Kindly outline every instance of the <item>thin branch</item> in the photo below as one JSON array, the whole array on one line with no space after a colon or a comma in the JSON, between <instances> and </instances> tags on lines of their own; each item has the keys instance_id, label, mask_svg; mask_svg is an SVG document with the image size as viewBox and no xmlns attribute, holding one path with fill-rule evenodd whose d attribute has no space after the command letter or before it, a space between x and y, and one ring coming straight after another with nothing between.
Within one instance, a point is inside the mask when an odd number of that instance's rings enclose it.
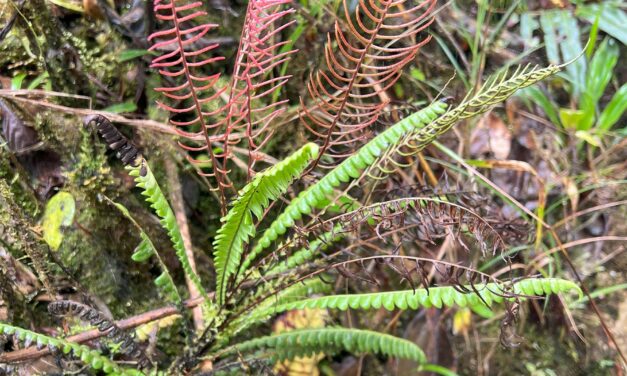
<instances>
[{"instance_id":1,"label":"thin branch","mask_svg":"<svg viewBox=\"0 0 627 376\"><path fill-rule=\"evenodd\" d=\"M175 306L168 306L149 311L132 317L114 322L118 327L123 330L134 328L150 322L181 313ZM12 363L35 359L48 355L50 352L49 347L39 350L34 346L7 353L0 354L0 363ZM96 329L92 329L78 334L67 337L65 340L76 343L82 343L94 340L106 335L107 334ZM203 302L202 298L188 300L184 302L185 308L193 308L199 305ZM213 292L208 295L213 298Z\"/></svg>"}]
</instances>

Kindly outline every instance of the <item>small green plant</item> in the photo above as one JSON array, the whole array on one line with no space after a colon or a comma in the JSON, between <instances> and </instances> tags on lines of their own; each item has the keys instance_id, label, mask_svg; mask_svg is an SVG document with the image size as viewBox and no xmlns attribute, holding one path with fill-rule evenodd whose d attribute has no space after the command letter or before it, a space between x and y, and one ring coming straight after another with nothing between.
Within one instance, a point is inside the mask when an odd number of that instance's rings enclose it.
<instances>
[{"instance_id":1,"label":"small green plant","mask_svg":"<svg viewBox=\"0 0 627 376\"><path fill-rule=\"evenodd\" d=\"M549 95L537 87L530 87L521 92L522 97L539 106L553 124L573 133L578 139L595 147L601 146L601 139L609 133L619 121L627 109L627 84L621 84L604 108L600 108L600 100L607 91L612 79L615 75L615 68L619 59L619 42L608 36L596 45L597 28L612 26L602 8L589 8L580 6L593 22L585 55L575 61L563 72L558 76L563 79L564 87L569 97L568 106L563 107L551 100L557 95ZM584 48L580 41L580 31L575 18L568 11L553 11L543 13L538 21L544 34L545 48L549 61L570 60L579 57ZM620 133L624 133L624 129L614 129ZM619 8L614 12L621 13Z\"/></svg>"}]
</instances>

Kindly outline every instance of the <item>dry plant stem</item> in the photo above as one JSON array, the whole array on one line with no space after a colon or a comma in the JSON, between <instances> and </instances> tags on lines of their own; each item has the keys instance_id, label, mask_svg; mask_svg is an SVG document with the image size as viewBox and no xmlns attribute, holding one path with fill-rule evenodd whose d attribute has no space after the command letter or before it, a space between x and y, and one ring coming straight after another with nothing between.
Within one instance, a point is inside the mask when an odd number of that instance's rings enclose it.
<instances>
[{"instance_id":1,"label":"dry plant stem","mask_svg":"<svg viewBox=\"0 0 627 376\"><path fill-rule=\"evenodd\" d=\"M196 266L188 223L185 212L181 186L176 165L171 158L164 158L165 167L168 179L169 193L170 200L181 234L186 255L189 261L191 269L197 274L197 270ZM198 306L192 309L192 313L194 326L197 332L201 331L204 327L203 322L202 307ZM190 299L193 300L200 297L200 293L193 282L186 275L185 280L190 295Z\"/></svg>"},{"instance_id":2,"label":"dry plant stem","mask_svg":"<svg viewBox=\"0 0 627 376\"><path fill-rule=\"evenodd\" d=\"M560 227L569 222L581 216L597 211L605 210L606 209L617 206L627 205L627 200L621 200L623 201L618 201L600 205L588 208L577 212L565 217L557 222L552 226L555 228Z\"/></svg>"},{"instance_id":3,"label":"dry plant stem","mask_svg":"<svg viewBox=\"0 0 627 376\"><path fill-rule=\"evenodd\" d=\"M438 181L429 165L425 159L423 154L424 153L420 152L417 154L419 161L420 165L423 170L426 174L430 184L434 187L438 185Z\"/></svg>"},{"instance_id":4,"label":"dry plant stem","mask_svg":"<svg viewBox=\"0 0 627 376\"><path fill-rule=\"evenodd\" d=\"M118 327L123 330L137 327L141 325L167 317L181 313L175 306L168 306L143 313L139 315L135 316L115 322ZM50 354L50 350L47 347L41 350L37 350L36 346L32 346L27 348L12 352L6 353L0 355L0 363L12 363L35 359ZM82 343L96 339L106 335L106 333L102 332L97 329L93 329L65 338L65 340L76 343ZM188 308L193 308L198 306L203 302L202 298L186 300L183 305ZM214 293L209 293L211 298Z\"/></svg>"},{"instance_id":5,"label":"dry plant stem","mask_svg":"<svg viewBox=\"0 0 627 376\"><path fill-rule=\"evenodd\" d=\"M543 227L547 230L556 243L557 247L564 257L569 267L575 276L582 290L588 299L593 310L599 319L602 327L608 338L618 353L625 366L627 366L627 360L614 335L603 318L600 311L591 296L589 291L561 241L551 225L548 224L523 205L521 204L510 195L462 159L457 161L472 174L480 177L484 182L504 196L519 208L539 223ZM439 143L435 142L436 146Z\"/></svg>"},{"instance_id":6,"label":"dry plant stem","mask_svg":"<svg viewBox=\"0 0 627 376\"><path fill-rule=\"evenodd\" d=\"M0 89L0 96L15 101L52 109L62 112L72 114L77 116L98 115L103 115L113 122L127 125L147 130L171 135L178 136L175 128L167 124L152 120L146 119L131 119L115 113L79 108L69 107L37 99L24 98L19 95L31 94L44 95L49 92L43 92L39 90L6 90ZM276 164L279 160L259 151L256 151L256 156L265 162L272 164ZM216 146L221 146L226 136L222 134L210 136L210 141ZM246 137L244 133L230 133L227 140L235 142ZM231 146L231 150L244 155L249 155L249 151L245 148ZM188 139L195 141L205 141L205 138L201 136L195 136ZM59 96L56 92L54 96Z\"/></svg>"}]
</instances>

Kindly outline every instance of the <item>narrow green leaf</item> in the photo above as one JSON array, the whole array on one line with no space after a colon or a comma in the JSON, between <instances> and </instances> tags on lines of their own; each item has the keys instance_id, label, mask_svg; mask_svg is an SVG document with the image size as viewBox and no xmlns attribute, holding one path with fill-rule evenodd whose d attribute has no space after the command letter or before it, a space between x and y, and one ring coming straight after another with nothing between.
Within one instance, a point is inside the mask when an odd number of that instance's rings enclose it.
<instances>
[{"instance_id":1,"label":"narrow green leaf","mask_svg":"<svg viewBox=\"0 0 627 376\"><path fill-rule=\"evenodd\" d=\"M22 87L23 82L27 75L26 73L20 73L13 77L11 81L11 89L14 90L20 90Z\"/></svg>"},{"instance_id":2,"label":"narrow green leaf","mask_svg":"<svg viewBox=\"0 0 627 376\"><path fill-rule=\"evenodd\" d=\"M574 98L578 98L585 89L586 69L586 60L582 58L576 59L580 55L583 49L579 27L576 19L569 11L556 10L544 12L540 15L540 23L544 32L545 42L545 46L550 63L557 64L561 61L574 61L566 67L567 76L572 85ZM562 59L560 59L560 52Z\"/></svg>"},{"instance_id":3,"label":"narrow green leaf","mask_svg":"<svg viewBox=\"0 0 627 376\"><path fill-rule=\"evenodd\" d=\"M48 72L45 72L39 75L32 81L30 83L27 87L28 90L33 90L38 88L42 83L47 82L48 82L49 74Z\"/></svg>"},{"instance_id":4,"label":"narrow green leaf","mask_svg":"<svg viewBox=\"0 0 627 376\"><path fill-rule=\"evenodd\" d=\"M117 113L128 113L133 112L137 110L137 107L134 101L130 100L125 102L111 105L102 110L106 112Z\"/></svg>"},{"instance_id":5,"label":"narrow green leaf","mask_svg":"<svg viewBox=\"0 0 627 376\"><path fill-rule=\"evenodd\" d=\"M622 85L618 91L614 95L599 117L597 129L602 133L608 132L616 122L620 119L627 109L627 83Z\"/></svg>"},{"instance_id":6,"label":"narrow green leaf","mask_svg":"<svg viewBox=\"0 0 627 376\"><path fill-rule=\"evenodd\" d=\"M588 4L576 6L576 15L585 19L589 22L594 23L598 14L599 16L599 28L608 34L620 41L623 45L627 45L627 28L624 26L627 25L627 13L620 6L625 4L621 1L611 2L605 2L605 1L598 4Z\"/></svg>"},{"instance_id":7,"label":"narrow green leaf","mask_svg":"<svg viewBox=\"0 0 627 376\"><path fill-rule=\"evenodd\" d=\"M586 90L582 94L580 104L580 108L584 113L584 117L578 127L579 130L589 130L594 124L599 99L601 98L612 76L619 57L619 50L617 45L613 39L606 38L601 44L591 60L586 79Z\"/></svg>"},{"instance_id":8,"label":"narrow green leaf","mask_svg":"<svg viewBox=\"0 0 627 376\"><path fill-rule=\"evenodd\" d=\"M531 105L538 105L542 109L553 125L560 126L561 124L555 104L549 98L539 87L535 86L530 86L520 91L520 95L522 98L529 99Z\"/></svg>"},{"instance_id":9,"label":"narrow green leaf","mask_svg":"<svg viewBox=\"0 0 627 376\"><path fill-rule=\"evenodd\" d=\"M147 55L155 55L157 54L153 52L145 49L126 49L128 50L121 51L117 56L117 60L120 62L125 62L140 57Z\"/></svg>"}]
</instances>

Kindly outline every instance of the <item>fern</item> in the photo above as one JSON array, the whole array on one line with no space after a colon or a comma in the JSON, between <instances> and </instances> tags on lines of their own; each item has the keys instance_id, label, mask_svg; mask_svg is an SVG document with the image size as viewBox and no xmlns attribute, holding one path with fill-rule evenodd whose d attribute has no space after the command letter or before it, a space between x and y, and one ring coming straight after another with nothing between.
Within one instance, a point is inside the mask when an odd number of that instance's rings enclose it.
<instances>
[{"instance_id":1,"label":"fern","mask_svg":"<svg viewBox=\"0 0 627 376\"><path fill-rule=\"evenodd\" d=\"M212 170L202 174L215 177L219 185L223 216L226 210L225 188L231 185L228 178L228 161L232 156L229 145L238 143L244 138L248 144L248 171L250 176L257 157L257 151L268 139L270 122L284 110L281 106L288 101L275 101L266 105L260 102L286 83L290 76L268 77L272 71L287 61L294 50L278 51L289 42L276 42L277 36L295 21L280 24L282 18L292 13L292 9L281 9L289 0L250 0L248 5L230 84L222 88L217 87L220 74L204 75L201 70L223 57L203 57L219 45L211 44L198 50L193 50L193 44L218 25L203 23L196 26L188 26L191 22L202 19L206 14L200 1L185 3L172 0L156 0L154 6L156 18L172 26L152 34L148 39L156 41L150 50L166 49L172 45L175 49L155 58L152 65L165 77L183 82L169 87L162 87L155 89L176 105L157 102L161 107L175 115L187 115L191 120L170 120L180 135L195 144L201 139L200 146L181 144L186 149L192 151L206 151L211 159ZM204 104L214 102L220 95L228 98L225 104L213 110L202 109ZM221 144L221 151L214 151L213 142ZM189 131L189 127L197 127L197 131ZM190 157L193 163L200 162Z\"/></svg>"},{"instance_id":2,"label":"fern","mask_svg":"<svg viewBox=\"0 0 627 376\"><path fill-rule=\"evenodd\" d=\"M185 273L196 287L206 302L210 301L209 297L201 282L199 277L194 271L191 266L184 248L182 236L174 214L170 206L147 163L142 156L142 161L136 166L128 165L126 168L131 176L135 178L136 186L142 189L142 195L146 197L146 201L150 203L152 208L160 219L160 223L166 230ZM168 284L164 279L163 284Z\"/></svg>"},{"instance_id":3,"label":"fern","mask_svg":"<svg viewBox=\"0 0 627 376\"><path fill-rule=\"evenodd\" d=\"M526 279L513 283L509 289L507 285L499 283L478 284L471 286L465 286L465 291L477 291L475 292L461 292L453 286L422 288L412 290L345 295L332 295L305 299L278 305L255 312L255 316L263 317L290 310L310 308L347 310L348 308L366 310L384 308L388 310L393 310L397 308L402 310L435 307L439 309L444 306L451 307L455 305L462 307L471 307L484 304L491 306L493 302L499 303L506 299L513 299L519 296L526 296L547 295L575 290L581 295L581 291L575 283L567 280L552 278L543 278L541 279ZM252 316L251 321L257 318Z\"/></svg>"},{"instance_id":4,"label":"fern","mask_svg":"<svg viewBox=\"0 0 627 376\"><path fill-rule=\"evenodd\" d=\"M23 343L25 347L29 347L31 343L35 343L38 348L48 347L53 352L60 351L64 354L72 354L90 367L96 370L101 370L107 374L116 375L127 375L131 376L144 374L140 371L129 369L123 369L99 352L86 346L64 340L65 339L54 338L31 331L0 322L0 333L10 336L14 336Z\"/></svg>"},{"instance_id":5,"label":"fern","mask_svg":"<svg viewBox=\"0 0 627 376\"><path fill-rule=\"evenodd\" d=\"M88 322L93 326L97 327L99 331L106 335L114 343L120 343L120 352L138 361L139 367L144 368L148 367L150 363L143 350L138 346L133 337L118 327L116 323L110 320L100 311L87 305L69 300L58 300L48 304L48 312L56 316L71 316L84 321Z\"/></svg>"},{"instance_id":6,"label":"fern","mask_svg":"<svg viewBox=\"0 0 627 376\"><path fill-rule=\"evenodd\" d=\"M223 224L218 231L213 243L215 267L217 275L216 284L216 296L220 305L225 303L229 278L236 273L244 250L244 246L250 238L255 237L255 226L253 222L253 213L260 221L270 200L275 200L286 191L292 181L300 175L311 160L317 157L318 147L311 143L304 146L290 156L274 166L256 175L253 181L244 187L228 213L222 220Z\"/></svg>"},{"instance_id":7,"label":"fern","mask_svg":"<svg viewBox=\"0 0 627 376\"><path fill-rule=\"evenodd\" d=\"M204 175L213 176L217 179L223 213L226 207L225 188L229 185L226 179L226 170L212 146L212 142L225 142L224 136L214 138L218 125L212 126L207 117L213 115L203 110L203 105L212 101L220 96L227 88L217 88L216 85L220 77L219 73L207 76L200 69L224 58L222 57L205 57L206 54L218 47L218 44L210 44L197 50L192 47L199 40L218 25L205 23L194 26L190 26L194 20L199 20L207 14L202 8L202 1L193 1L186 4L172 0L154 0L154 12L156 19L169 25L166 29L157 31L149 36L148 40L154 42L150 49L151 51L163 49L169 51L154 58L151 67L156 68L161 75L170 80L179 80L174 86L156 88L155 90L163 95L167 101L178 105L187 100L192 102L191 106L177 108L163 101L156 101L160 107L178 117L188 116L190 120L180 120L170 119L170 123L176 127L177 133L188 139L201 138L204 142L201 147L182 146L191 150L208 152L212 166L212 171L201 173ZM184 130L193 126L200 128L196 133Z\"/></svg>"},{"instance_id":8,"label":"fern","mask_svg":"<svg viewBox=\"0 0 627 376\"><path fill-rule=\"evenodd\" d=\"M84 118L84 125L95 127L111 149L117 151L117 155L125 165L129 175L135 178L136 186L142 189L142 193L160 219L161 226L167 231L177 256L188 278L193 282L208 303L209 298L198 276L193 270L187 257L179 227L174 214L170 206L146 161L133 144L121 134L113 124L105 117L101 115L95 115ZM155 282L167 291L171 289L173 284L170 275L162 273ZM135 257L141 258L146 256L149 245L142 237L142 252Z\"/></svg>"},{"instance_id":9,"label":"fern","mask_svg":"<svg viewBox=\"0 0 627 376\"><path fill-rule=\"evenodd\" d=\"M485 113L492 106L505 100L515 93L516 91L536 83L560 71L562 67L553 65L544 68L532 67L528 65L524 67L518 66L512 75L506 70L489 78L478 93L473 95L469 94L460 104L424 127L416 128L411 132L407 133L401 140L379 157L377 162L374 166L380 171L379 179L393 171L387 168L387 164L397 164L392 158L398 155L408 156L418 153L438 137L447 131L459 121ZM407 149L403 152L398 151L403 147Z\"/></svg>"},{"instance_id":10,"label":"fern","mask_svg":"<svg viewBox=\"0 0 627 376\"><path fill-rule=\"evenodd\" d=\"M259 291L259 293L251 298L249 306L253 310L248 313L243 313L248 310L240 311L241 317L229 323L228 327L221 336L226 339L235 335L250 327L267 321L271 314L265 315L261 312L268 312L268 308L299 300L312 295L322 293L329 293L332 287L320 279L316 277L304 281L300 283L294 284L273 294L267 294L267 289L265 288Z\"/></svg>"},{"instance_id":11,"label":"fern","mask_svg":"<svg viewBox=\"0 0 627 376\"><path fill-rule=\"evenodd\" d=\"M182 306L183 302L169 271L156 249L152 241L142 228L132 216L126 207L116 202L110 201L135 227L139 232L141 241L140 241L131 257L132 260L139 263L147 261L151 256L155 255L162 273L155 279L155 284L162 292L165 297L179 306Z\"/></svg>"},{"instance_id":12,"label":"fern","mask_svg":"<svg viewBox=\"0 0 627 376\"><path fill-rule=\"evenodd\" d=\"M435 102L428 107L408 117L380 134L361 148L353 155L344 161L328 173L318 182L299 194L285 209L282 213L270 226L258 240L256 245L244 262L241 269L247 270L254 259L276 239L294 225L294 221L299 220L303 214L309 214L316 207L326 200L332 194L333 189L344 183L360 176L363 171L374 162L379 155L383 154L386 149L396 143L405 135L413 129L423 127L445 112L447 105L442 102Z\"/></svg>"},{"instance_id":13,"label":"fern","mask_svg":"<svg viewBox=\"0 0 627 376\"><path fill-rule=\"evenodd\" d=\"M303 101L301 119L303 124L322 144L321 153L336 158L343 158L353 153L353 142L364 138L368 127L373 124L389 101L384 93L397 82L405 65L412 61L420 48L430 40L430 35L421 40L419 33L428 27L434 19L430 15L436 4L436 0L425 0L414 6L403 0L357 1L354 11L348 0L344 0L342 4L346 21L345 31L336 20L333 33L329 33L325 51L326 70L321 70L312 75L307 87L310 95L316 105L308 109ZM336 151L330 152L331 146Z\"/></svg>"},{"instance_id":14,"label":"fern","mask_svg":"<svg viewBox=\"0 0 627 376\"><path fill-rule=\"evenodd\" d=\"M346 233L341 232L342 225L338 223L330 232L325 232L309 243L307 247L304 247L295 252L286 259L269 269L264 275L269 276L286 272L304 264L322 252L327 250L331 244L343 239Z\"/></svg>"},{"instance_id":15,"label":"fern","mask_svg":"<svg viewBox=\"0 0 627 376\"><path fill-rule=\"evenodd\" d=\"M248 145L248 173L250 178L256 158L256 151L266 143L271 134L269 128L272 121L286 109L282 106L288 101L273 101L266 105L260 103L263 98L270 96L288 81L291 76L268 77L273 70L278 71L296 50L290 49L283 51L282 47L287 45L289 41L276 42L281 31L293 24L294 20L281 25L281 19L295 11L289 8L282 11L283 5L290 4L290 0L249 0L231 81L228 89L229 99L223 107L215 112L225 115L216 125L224 128L226 140L233 131L244 132ZM223 154L228 158L230 155L226 149ZM230 142L225 143L225 149L229 147Z\"/></svg>"},{"instance_id":16,"label":"fern","mask_svg":"<svg viewBox=\"0 0 627 376\"><path fill-rule=\"evenodd\" d=\"M319 353L332 354L344 350L356 353L375 353L405 359L413 360L421 364L425 363L426 359L424 352L416 345L410 341L374 331L344 328L332 328L306 329L299 329L254 339L235 345L221 354L223 356L234 354L240 352L268 349L277 360L292 359L297 356L308 356Z\"/></svg>"}]
</instances>

